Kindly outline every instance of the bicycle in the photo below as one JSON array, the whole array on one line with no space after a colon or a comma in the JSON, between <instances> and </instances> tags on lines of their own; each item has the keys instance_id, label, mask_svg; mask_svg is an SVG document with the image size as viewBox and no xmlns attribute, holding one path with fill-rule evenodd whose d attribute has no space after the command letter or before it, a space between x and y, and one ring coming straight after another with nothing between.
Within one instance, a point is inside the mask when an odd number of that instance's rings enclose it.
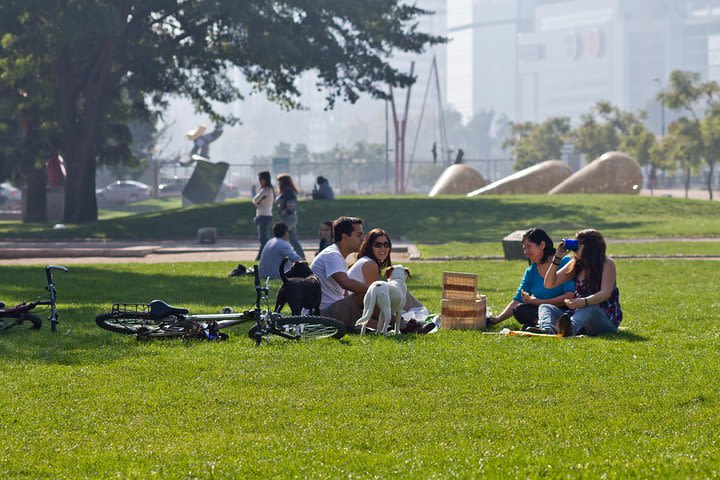
<instances>
[{"instance_id":1,"label":"bicycle","mask_svg":"<svg viewBox=\"0 0 720 480\"><path fill-rule=\"evenodd\" d=\"M28 321L32 324L31 329L40 329L42 325L42 320L40 316L30 312L41 306L49 306L50 313L48 319L51 323L51 331L56 333L59 320L59 315L56 306L56 302L57 292L53 277L52 270L68 271L67 267L56 265L47 265L45 269L48 286L44 288L49 292L49 299L35 300L21 303L13 307L6 308L4 303L0 301L0 331L9 329Z\"/></svg>"},{"instance_id":2,"label":"bicycle","mask_svg":"<svg viewBox=\"0 0 720 480\"><path fill-rule=\"evenodd\" d=\"M233 313L230 307L223 308L223 312L218 314L190 314L189 309L172 306L161 300L154 300L147 304L127 303L119 303L113 304L111 311L96 316L96 324L100 327L115 333L135 335L137 340L146 340L156 338L171 338L220 340L228 337L219 330L243 323L255 322L247 334L258 346L263 340L270 341L277 337L292 340L304 340L329 337L337 339L342 338L347 330L346 326L337 320L320 316L301 315L297 316L285 316L270 309L269 298L268 278L264 286L261 285L257 266L254 267L254 278L256 297L255 307L238 313Z\"/></svg>"}]
</instances>

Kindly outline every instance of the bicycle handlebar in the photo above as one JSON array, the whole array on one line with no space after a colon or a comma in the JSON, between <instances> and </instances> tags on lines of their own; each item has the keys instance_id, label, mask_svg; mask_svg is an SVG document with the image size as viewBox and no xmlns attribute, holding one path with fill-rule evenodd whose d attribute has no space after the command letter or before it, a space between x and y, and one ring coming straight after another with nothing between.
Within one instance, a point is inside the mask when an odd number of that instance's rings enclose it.
<instances>
[{"instance_id":1,"label":"bicycle handlebar","mask_svg":"<svg viewBox=\"0 0 720 480\"><path fill-rule=\"evenodd\" d=\"M48 265L45 267L47 280L48 282L48 286L52 285L54 283L52 275L52 270L61 270L67 273L68 269L68 268L58 265Z\"/></svg>"}]
</instances>

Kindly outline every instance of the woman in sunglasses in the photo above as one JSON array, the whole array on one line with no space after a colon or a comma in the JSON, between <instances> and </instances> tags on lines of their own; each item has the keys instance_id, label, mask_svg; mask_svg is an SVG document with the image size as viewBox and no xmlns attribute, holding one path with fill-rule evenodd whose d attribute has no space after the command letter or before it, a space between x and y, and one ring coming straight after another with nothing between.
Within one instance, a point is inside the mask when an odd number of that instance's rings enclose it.
<instances>
[{"instance_id":1,"label":"woman in sunglasses","mask_svg":"<svg viewBox=\"0 0 720 480\"><path fill-rule=\"evenodd\" d=\"M392 243L388 234L382 228L375 228L368 233L360 247L357 261L352 265L348 271L348 276L352 279L362 282L368 285L378 280L381 280L381 271L392 265L391 256ZM407 292L404 310L407 311L414 308L421 308L424 306L409 292Z\"/></svg>"},{"instance_id":2,"label":"woman in sunglasses","mask_svg":"<svg viewBox=\"0 0 720 480\"><path fill-rule=\"evenodd\" d=\"M358 259L348 270L348 276L353 279L364 283L368 285L380 279L381 271L392 265L391 254L392 244L388 234L384 230L376 227L367 234L360 247L357 255Z\"/></svg>"}]
</instances>

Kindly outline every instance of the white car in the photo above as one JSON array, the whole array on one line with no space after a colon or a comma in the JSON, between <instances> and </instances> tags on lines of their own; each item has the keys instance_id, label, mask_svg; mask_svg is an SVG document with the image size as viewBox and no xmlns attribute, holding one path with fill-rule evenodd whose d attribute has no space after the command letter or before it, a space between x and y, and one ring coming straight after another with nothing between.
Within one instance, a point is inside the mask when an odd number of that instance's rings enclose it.
<instances>
[{"instance_id":1,"label":"white car","mask_svg":"<svg viewBox=\"0 0 720 480\"><path fill-rule=\"evenodd\" d=\"M0 210L20 210L22 207L22 194L21 190L6 182L0 184Z\"/></svg>"},{"instance_id":2,"label":"white car","mask_svg":"<svg viewBox=\"0 0 720 480\"><path fill-rule=\"evenodd\" d=\"M141 182L130 180L120 180L96 190L96 196L99 203L116 204L124 204L146 199L150 197L151 193L151 187Z\"/></svg>"}]
</instances>

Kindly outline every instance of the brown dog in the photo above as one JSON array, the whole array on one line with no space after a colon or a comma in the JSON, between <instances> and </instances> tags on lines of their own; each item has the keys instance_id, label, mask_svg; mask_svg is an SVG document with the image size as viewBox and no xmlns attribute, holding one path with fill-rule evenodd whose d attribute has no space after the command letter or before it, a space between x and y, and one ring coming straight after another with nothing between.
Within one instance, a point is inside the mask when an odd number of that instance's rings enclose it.
<instances>
[{"instance_id":1,"label":"brown dog","mask_svg":"<svg viewBox=\"0 0 720 480\"><path fill-rule=\"evenodd\" d=\"M311 315L319 315L320 305L322 298L321 287L318 278L314 275L307 262L303 261L294 262L290 270L286 274L284 270L285 265L289 259L285 257L280 264L279 271L283 285L278 290L276 299L275 312L280 312L287 302L293 315L300 315L303 308L309 309Z\"/></svg>"}]
</instances>

